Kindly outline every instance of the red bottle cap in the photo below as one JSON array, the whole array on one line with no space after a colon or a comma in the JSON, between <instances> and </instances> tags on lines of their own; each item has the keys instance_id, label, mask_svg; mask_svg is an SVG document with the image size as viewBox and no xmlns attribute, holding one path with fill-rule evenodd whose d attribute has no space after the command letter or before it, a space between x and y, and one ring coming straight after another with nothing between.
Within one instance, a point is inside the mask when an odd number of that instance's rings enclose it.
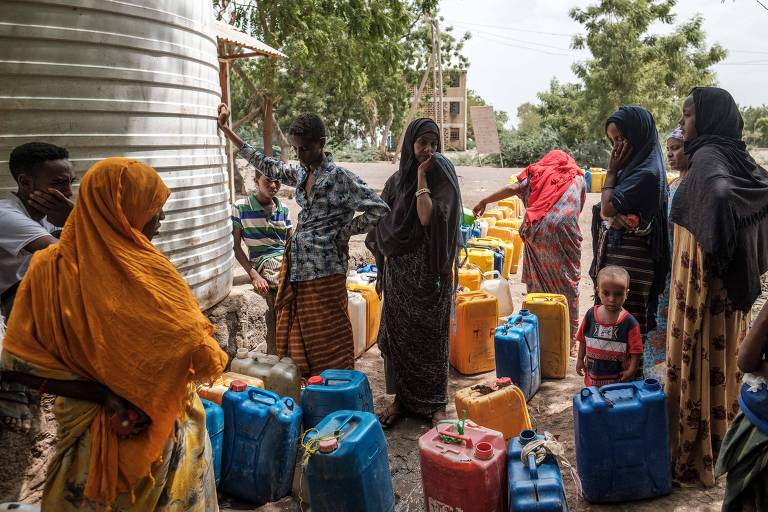
<instances>
[{"instance_id":1,"label":"red bottle cap","mask_svg":"<svg viewBox=\"0 0 768 512\"><path fill-rule=\"evenodd\" d=\"M230 382L229 388L231 391L240 392L244 391L247 387L247 383L241 380L237 379L234 380Z\"/></svg>"},{"instance_id":2,"label":"red bottle cap","mask_svg":"<svg viewBox=\"0 0 768 512\"><path fill-rule=\"evenodd\" d=\"M490 443L486 442L480 442L475 446L474 453L475 458L482 460L488 460L492 458L494 453L493 447Z\"/></svg>"},{"instance_id":3,"label":"red bottle cap","mask_svg":"<svg viewBox=\"0 0 768 512\"><path fill-rule=\"evenodd\" d=\"M333 438L319 441L318 445L318 449L320 453L330 453L334 451L338 448L338 438Z\"/></svg>"},{"instance_id":4,"label":"red bottle cap","mask_svg":"<svg viewBox=\"0 0 768 512\"><path fill-rule=\"evenodd\" d=\"M507 377L500 377L502 378L497 378L496 382L496 386L500 388L505 387L512 385L512 381L511 378Z\"/></svg>"},{"instance_id":5,"label":"red bottle cap","mask_svg":"<svg viewBox=\"0 0 768 512\"><path fill-rule=\"evenodd\" d=\"M321 385L325 382L321 376L311 376L307 381L308 386L309 385Z\"/></svg>"}]
</instances>

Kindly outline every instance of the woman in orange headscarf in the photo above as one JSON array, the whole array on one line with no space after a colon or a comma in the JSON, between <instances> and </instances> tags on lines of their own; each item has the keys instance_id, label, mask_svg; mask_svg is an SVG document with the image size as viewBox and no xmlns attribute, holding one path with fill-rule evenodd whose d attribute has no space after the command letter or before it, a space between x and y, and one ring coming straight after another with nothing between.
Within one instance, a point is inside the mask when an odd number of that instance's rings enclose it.
<instances>
[{"instance_id":1,"label":"woman in orange headscarf","mask_svg":"<svg viewBox=\"0 0 768 512\"><path fill-rule=\"evenodd\" d=\"M474 208L475 216L483 215L488 204L513 196L521 197L526 206L525 217L520 229L520 235L524 242L524 262L521 280L526 284L528 293L552 293L565 295L569 305L571 353L575 355L575 338L579 323L578 290L581 273L580 261L582 237L578 222L586 198L585 191L584 171L579 167L571 156L560 150L551 150L540 160L530 165L506 186L480 201Z\"/></svg>"},{"instance_id":2,"label":"woman in orange headscarf","mask_svg":"<svg viewBox=\"0 0 768 512\"><path fill-rule=\"evenodd\" d=\"M217 509L210 445L206 434L204 409L194 390L195 381L212 380L223 371L227 357L212 337L212 326L202 313L186 284L167 258L150 243L163 217L162 208L170 193L155 170L140 162L124 158L109 158L94 165L84 176L77 203L64 228L60 242L36 253L18 292L16 305L8 323L1 360L4 379L12 379L59 396L53 409L60 425L56 456L49 469L43 500L43 510L63 511L98 508L118 510L169 510L208 511Z\"/></svg>"}]
</instances>

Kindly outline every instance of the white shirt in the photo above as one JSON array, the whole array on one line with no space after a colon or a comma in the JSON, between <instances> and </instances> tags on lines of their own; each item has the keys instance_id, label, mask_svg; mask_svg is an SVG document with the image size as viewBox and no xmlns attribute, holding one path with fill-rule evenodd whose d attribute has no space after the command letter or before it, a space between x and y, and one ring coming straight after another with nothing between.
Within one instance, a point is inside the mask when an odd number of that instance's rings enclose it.
<instances>
[{"instance_id":1,"label":"white shirt","mask_svg":"<svg viewBox=\"0 0 768 512\"><path fill-rule=\"evenodd\" d=\"M31 242L39 238L49 235L58 229L50 223L45 218L40 221L32 219L24 205L16 195L11 195L8 199L0 200L0 293L4 292L22 279L28 267L33 254L23 249Z\"/></svg>"}]
</instances>

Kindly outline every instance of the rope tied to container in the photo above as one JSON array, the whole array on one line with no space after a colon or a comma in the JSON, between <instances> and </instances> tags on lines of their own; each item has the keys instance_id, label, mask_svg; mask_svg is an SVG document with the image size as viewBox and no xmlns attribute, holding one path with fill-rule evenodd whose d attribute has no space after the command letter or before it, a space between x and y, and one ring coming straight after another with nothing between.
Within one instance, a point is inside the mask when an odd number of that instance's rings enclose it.
<instances>
[{"instance_id":1,"label":"rope tied to container","mask_svg":"<svg viewBox=\"0 0 768 512\"><path fill-rule=\"evenodd\" d=\"M303 494L304 472L312 455L320 451L320 446L322 442L327 441L339 440L344 436L344 432L339 429L324 435L319 435L319 431L315 428L311 428L304 432L301 438L301 446L303 450L301 461L301 470L299 490L299 509L303 511L304 509ZM307 440L307 436L312 433L316 434L311 438Z\"/></svg>"},{"instance_id":2,"label":"rope tied to container","mask_svg":"<svg viewBox=\"0 0 768 512\"><path fill-rule=\"evenodd\" d=\"M536 467L542 464L548 455L552 455L559 464L568 469L577 492L579 496L583 496L582 485L576 469L565 457L565 450L562 444L558 442L550 432L544 432L544 439L537 439L530 441L522 447L521 456L521 460L526 467L529 465L529 455L533 454L535 458Z\"/></svg>"},{"instance_id":3,"label":"rope tied to container","mask_svg":"<svg viewBox=\"0 0 768 512\"><path fill-rule=\"evenodd\" d=\"M455 426L458 434L463 436L465 432L465 425L467 417L467 412L465 409L463 412L462 418L457 420L441 420L436 423L435 427L441 440L446 443L451 444L460 444L463 440L443 435L440 431L440 425L445 424L449 424Z\"/></svg>"}]
</instances>

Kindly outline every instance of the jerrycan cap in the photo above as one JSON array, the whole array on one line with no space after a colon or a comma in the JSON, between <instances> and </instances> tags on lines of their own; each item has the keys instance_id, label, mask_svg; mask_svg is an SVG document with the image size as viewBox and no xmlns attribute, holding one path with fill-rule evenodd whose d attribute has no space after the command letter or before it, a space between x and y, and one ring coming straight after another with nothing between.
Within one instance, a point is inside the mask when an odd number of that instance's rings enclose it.
<instances>
[{"instance_id":1,"label":"jerrycan cap","mask_svg":"<svg viewBox=\"0 0 768 512\"><path fill-rule=\"evenodd\" d=\"M502 377L496 379L496 385L499 389L500 388L506 387L512 385L512 381L510 377Z\"/></svg>"},{"instance_id":2,"label":"jerrycan cap","mask_svg":"<svg viewBox=\"0 0 768 512\"><path fill-rule=\"evenodd\" d=\"M307 384L310 385L321 385L325 382L324 381L322 377L318 375L314 376L312 376L307 380Z\"/></svg>"},{"instance_id":3,"label":"jerrycan cap","mask_svg":"<svg viewBox=\"0 0 768 512\"><path fill-rule=\"evenodd\" d=\"M318 445L318 449L320 453L330 453L334 451L338 448L339 443L337 438L333 438L331 439L326 439L319 441Z\"/></svg>"},{"instance_id":4,"label":"jerrycan cap","mask_svg":"<svg viewBox=\"0 0 768 512\"><path fill-rule=\"evenodd\" d=\"M528 316L530 314L529 310L525 309L521 309L519 312L520 316Z\"/></svg>"},{"instance_id":5,"label":"jerrycan cap","mask_svg":"<svg viewBox=\"0 0 768 512\"><path fill-rule=\"evenodd\" d=\"M480 442L475 445L474 454L475 458L482 460L488 460L492 458L494 453L494 449L492 445L488 442Z\"/></svg>"},{"instance_id":6,"label":"jerrycan cap","mask_svg":"<svg viewBox=\"0 0 768 512\"><path fill-rule=\"evenodd\" d=\"M240 359L244 359L248 357L249 353L248 349L243 347L239 348L238 347L236 354L236 358Z\"/></svg>"},{"instance_id":7,"label":"jerrycan cap","mask_svg":"<svg viewBox=\"0 0 768 512\"><path fill-rule=\"evenodd\" d=\"M229 389L232 391L236 392L240 392L244 391L247 387L247 383L244 381L237 379L234 380L230 382Z\"/></svg>"}]
</instances>

